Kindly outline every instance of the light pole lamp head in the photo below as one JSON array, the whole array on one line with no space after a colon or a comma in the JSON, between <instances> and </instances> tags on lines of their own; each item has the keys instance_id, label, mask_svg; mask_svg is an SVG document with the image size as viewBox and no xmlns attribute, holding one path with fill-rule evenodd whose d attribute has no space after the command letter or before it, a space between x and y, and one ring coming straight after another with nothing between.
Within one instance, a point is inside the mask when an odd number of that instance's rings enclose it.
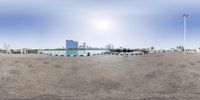
<instances>
[{"instance_id":1,"label":"light pole lamp head","mask_svg":"<svg viewBox=\"0 0 200 100\"><path fill-rule=\"evenodd\" d=\"M188 14L183 14L182 17L188 17L190 15Z\"/></svg>"}]
</instances>

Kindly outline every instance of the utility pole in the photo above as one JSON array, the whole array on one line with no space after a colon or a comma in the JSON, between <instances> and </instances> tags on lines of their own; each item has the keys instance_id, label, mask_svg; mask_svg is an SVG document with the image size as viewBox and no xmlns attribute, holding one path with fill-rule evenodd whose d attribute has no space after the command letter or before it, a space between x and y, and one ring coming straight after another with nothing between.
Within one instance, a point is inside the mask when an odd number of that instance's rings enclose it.
<instances>
[{"instance_id":1,"label":"utility pole","mask_svg":"<svg viewBox=\"0 0 200 100\"><path fill-rule=\"evenodd\" d=\"M184 44L183 45L184 53L186 53L186 39L187 25L187 17L190 15L186 14L182 14L184 15L182 16L184 21Z\"/></svg>"}]
</instances>

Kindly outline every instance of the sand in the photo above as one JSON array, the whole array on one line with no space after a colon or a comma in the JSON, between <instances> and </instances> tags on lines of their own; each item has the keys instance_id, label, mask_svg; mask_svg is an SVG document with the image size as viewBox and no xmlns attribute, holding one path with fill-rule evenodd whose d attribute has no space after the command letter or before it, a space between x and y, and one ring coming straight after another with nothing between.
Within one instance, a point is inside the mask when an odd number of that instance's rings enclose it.
<instances>
[{"instance_id":1,"label":"sand","mask_svg":"<svg viewBox=\"0 0 200 100\"><path fill-rule=\"evenodd\" d=\"M195 53L191 54L183 55L183 53L169 53L165 54L159 54L136 56L128 56L104 55L85 57L59 57L36 55L20 55L0 54L0 100L4 99L7 100L68 100L200 100L200 54Z\"/></svg>"}]
</instances>

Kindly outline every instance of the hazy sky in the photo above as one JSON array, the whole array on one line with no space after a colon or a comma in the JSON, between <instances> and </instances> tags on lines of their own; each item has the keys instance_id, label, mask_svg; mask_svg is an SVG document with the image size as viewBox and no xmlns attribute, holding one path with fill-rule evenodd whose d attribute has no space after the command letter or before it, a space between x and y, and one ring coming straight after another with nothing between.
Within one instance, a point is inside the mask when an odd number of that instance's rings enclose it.
<instances>
[{"instance_id":1,"label":"hazy sky","mask_svg":"<svg viewBox=\"0 0 200 100\"><path fill-rule=\"evenodd\" d=\"M189 13L187 28L187 48L195 48L200 47L200 1L196 0L0 0L0 44L1 42L0 48L2 48L4 42L9 43L12 48L30 47L31 48L55 48L65 46L65 40L68 39L77 40L81 45L83 41L92 46L103 47L107 44L112 43L115 47L140 48L154 46L157 48L168 48L175 47L183 44L183 18L181 17L183 13Z\"/></svg>"}]
</instances>

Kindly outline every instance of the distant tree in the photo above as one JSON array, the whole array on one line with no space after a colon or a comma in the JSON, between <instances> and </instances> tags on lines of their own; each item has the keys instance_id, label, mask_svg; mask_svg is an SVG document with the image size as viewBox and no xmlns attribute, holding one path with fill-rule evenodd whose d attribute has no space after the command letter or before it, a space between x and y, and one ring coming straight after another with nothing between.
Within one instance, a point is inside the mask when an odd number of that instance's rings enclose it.
<instances>
[{"instance_id":1,"label":"distant tree","mask_svg":"<svg viewBox=\"0 0 200 100\"><path fill-rule=\"evenodd\" d=\"M124 47L123 52L126 52L126 49Z\"/></svg>"},{"instance_id":2,"label":"distant tree","mask_svg":"<svg viewBox=\"0 0 200 100\"><path fill-rule=\"evenodd\" d=\"M155 49L153 46L151 48L152 50Z\"/></svg>"},{"instance_id":3,"label":"distant tree","mask_svg":"<svg viewBox=\"0 0 200 100\"><path fill-rule=\"evenodd\" d=\"M127 52L131 52L131 49L127 49Z\"/></svg>"}]
</instances>

